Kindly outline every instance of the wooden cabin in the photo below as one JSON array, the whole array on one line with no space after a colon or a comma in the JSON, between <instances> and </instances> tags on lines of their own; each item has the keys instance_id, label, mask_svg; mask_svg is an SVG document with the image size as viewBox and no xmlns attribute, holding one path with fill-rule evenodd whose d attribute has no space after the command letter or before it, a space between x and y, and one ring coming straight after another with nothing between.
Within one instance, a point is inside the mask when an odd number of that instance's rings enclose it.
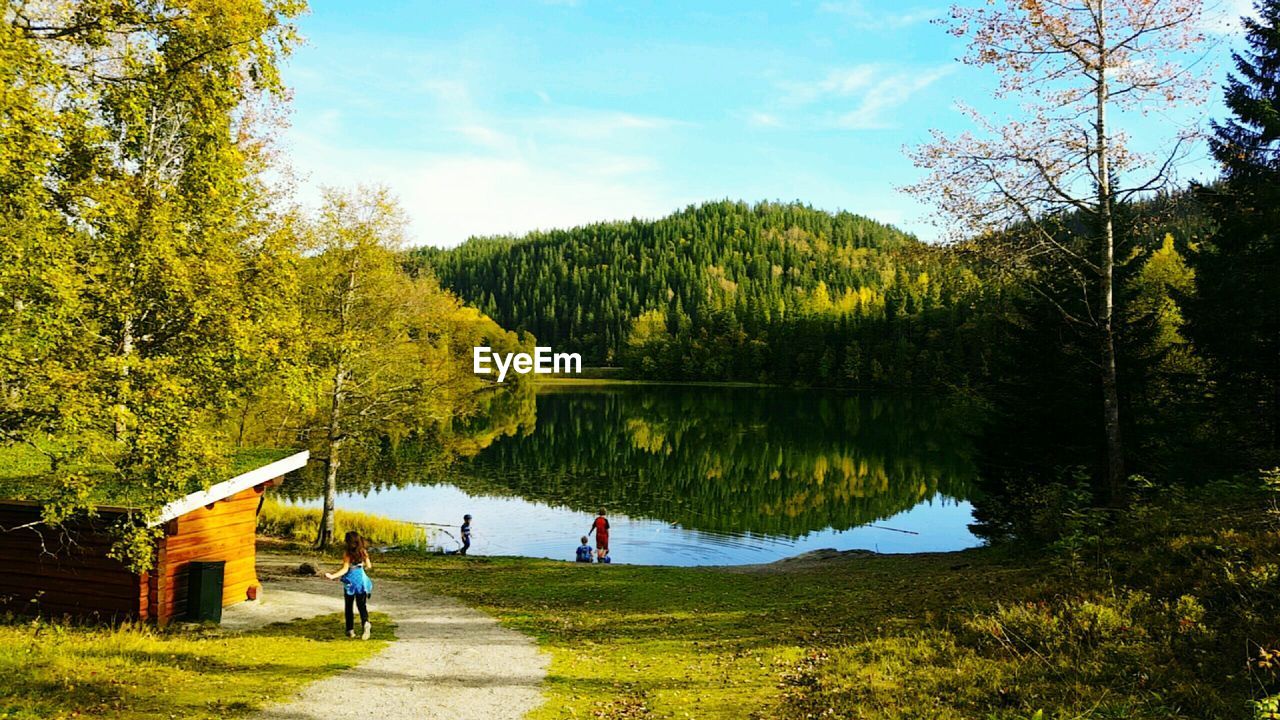
<instances>
[{"instance_id":1,"label":"wooden cabin","mask_svg":"<svg viewBox=\"0 0 1280 720\"><path fill-rule=\"evenodd\" d=\"M0 527L12 529L0 534L0 610L97 617L106 620L141 619L163 625L186 614L187 566L194 561L225 561L222 602L224 607L258 596L255 547L257 515L267 488L281 484L285 475L306 465L309 453L304 451L255 468L166 505L153 525L164 527L163 536L156 541L154 568L145 574L137 574L107 555L112 543L107 531L126 508L98 506L96 518L74 521L55 528L40 524L40 502L0 499Z\"/></svg>"}]
</instances>

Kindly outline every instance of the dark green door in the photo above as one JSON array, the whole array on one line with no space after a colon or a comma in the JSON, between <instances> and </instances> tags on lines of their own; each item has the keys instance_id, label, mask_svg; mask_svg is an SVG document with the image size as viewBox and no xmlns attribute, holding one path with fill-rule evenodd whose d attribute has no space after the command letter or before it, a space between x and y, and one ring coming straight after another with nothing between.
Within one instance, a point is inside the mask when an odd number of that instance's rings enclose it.
<instances>
[{"instance_id":1,"label":"dark green door","mask_svg":"<svg viewBox=\"0 0 1280 720\"><path fill-rule=\"evenodd\" d=\"M191 621L212 621L216 623L221 622L224 572L225 561L193 561L188 566L188 582L187 619Z\"/></svg>"}]
</instances>

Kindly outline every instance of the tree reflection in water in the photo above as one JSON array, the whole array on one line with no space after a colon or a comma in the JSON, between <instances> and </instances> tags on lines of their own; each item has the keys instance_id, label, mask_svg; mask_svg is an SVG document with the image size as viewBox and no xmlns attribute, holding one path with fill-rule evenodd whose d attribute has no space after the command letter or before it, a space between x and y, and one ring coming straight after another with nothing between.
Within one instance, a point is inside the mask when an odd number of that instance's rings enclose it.
<instances>
[{"instance_id":1,"label":"tree reflection in water","mask_svg":"<svg viewBox=\"0 0 1280 720\"><path fill-rule=\"evenodd\" d=\"M973 481L972 435L977 415L964 405L930 397L771 388L600 385L596 386L542 386L535 392L528 389L493 393L476 416L425 439L382 449L352 469L342 490L356 493L412 485L452 484L467 493L515 497L590 513L602 504L630 517L655 519L706 532L797 537L819 529L843 530L880 521L937 496L965 500ZM295 497L313 496L315 482L286 484Z\"/></svg>"}]
</instances>

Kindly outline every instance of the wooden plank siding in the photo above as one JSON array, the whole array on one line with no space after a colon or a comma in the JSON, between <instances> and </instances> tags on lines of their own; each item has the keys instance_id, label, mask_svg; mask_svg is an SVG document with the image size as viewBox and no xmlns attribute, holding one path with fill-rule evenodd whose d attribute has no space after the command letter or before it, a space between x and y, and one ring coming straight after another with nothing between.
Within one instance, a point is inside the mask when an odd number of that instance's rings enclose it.
<instances>
[{"instance_id":1,"label":"wooden plank siding","mask_svg":"<svg viewBox=\"0 0 1280 720\"><path fill-rule=\"evenodd\" d=\"M190 511L164 524L164 536L157 542L154 568L140 576L106 555L113 543L107 531L117 515L103 512L97 519L69 522L60 528L38 527L0 533L0 611L38 612L44 615L72 615L98 617L105 620L142 619L165 625L186 615L187 571L191 561L224 561L223 607L245 600L250 588L258 586L255 546L257 513L264 491L279 479L247 488L224 499ZM40 508L31 504L0 502L0 527L11 528L39 521Z\"/></svg>"},{"instance_id":2,"label":"wooden plank siding","mask_svg":"<svg viewBox=\"0 0 1280 720\"><path fill-rule=\"evenodd\" d=\"M105 514L95 519L72 521L59 528L42 526L12 530L0 536L0 563L5 569L0 575L0 607L14 612L59 615L95 616L108 621L139 617L146 582L119 562L106 556L112 542L107 531L116 516ZM40 508L28 505L0 505L0 527L13 528L40 521Z\"/></svg>"},{"instance_id":3,"label":"wooden plank siding","mask_svg":"<svg viewBox=\"0 0 1280 720\"><path fill-rule=\"evenodd\" d=\"M162 625L185 614L187 597L187 570L190 562L200 560L220 560L225 562L223 586L223 606L229 605L245 600L250 587L257 586L255 542L257 510L266 485L247 489L209 506L202 507L179 517L166 525L165 536L159 544L156 568L153 579L155 591L148 615Z\"/></svg>"}]
</instances>

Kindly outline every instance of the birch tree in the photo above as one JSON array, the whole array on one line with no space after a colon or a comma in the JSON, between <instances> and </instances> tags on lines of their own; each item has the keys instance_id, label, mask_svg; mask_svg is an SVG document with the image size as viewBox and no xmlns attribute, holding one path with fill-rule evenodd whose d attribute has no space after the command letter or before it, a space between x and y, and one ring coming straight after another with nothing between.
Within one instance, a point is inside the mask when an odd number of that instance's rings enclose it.
<instances>
[{"instance_id":1,"label":"birch tree","mask_svg":"<svg viewBox=\"0 0 1280 720\"><path fill-rule=\"evenodd\" d=\"M323 511L316 542L321 547L335 540L334 514L342 464L353 451L388 440L394 442L418 431L444 425L464 410L468 395L482 384L470 371L470 351L472 344L491 344L484 336L512 345L516 339L477 311L463 307L455 297L441 290L431 276L412 277L402 269L405 216L386 189L364 188L351 192L328 189L313 231L313 256L305 261L301 278L310 393L302 432L310 438L324 464ZM284 408L285 417L298 417L300 408Z\"/></svg>"},{"instance_id":2,"label":"birch tree","mask_svg":"<svg viewBox=\"0 0 1280 720\"><path fill-rule=\"evenodd\" d=\"M284 304L274 287L291 284L287 272L292 250L275 231L262 173L268 162L273 116L285 98L277 64L297 40L289 21L303 6L292 0L24 2L5 2L0 33L0 116L0 177L5 188L0 235L0 442L25 444L48 456L56 500L45 505L45 520L56 522L88 509L95 484L119 486L139 512L122 526L116 554L143 570L151 561L144 519L170 499L216 477L226 449L213 420L269 361L260 352L271 345L270 326Z\"/></svg>"},{"instance_id":3,"label":"birch tree","mask_svg":"<svg viewBox=\"0 0 1280 720\"><path fill-rule=\"evenodd\" d=\"M1167 143L1155 151L1138 152L1116 121L1136 112L1147 113L1183 103L1201 103L1207 85L1193 73L1200 36L1202 3L1197 0L1008 0L971 8L954 6L946 23L952 35L969 40L963 63L993 70L998 78L997 99L1021 102L1022 116L1004 123L964 106L978 130L951 136L935 131L932 142L909 152L914 163L930 173L909 191L935 205L953 239L980 238L975 245L1000 266L1021 273L1030 288L1057 307L1064 320L1091 337L1101 387L1106 453L1106 491L1113 503L1123 495L1125 470L1116 346L1115 271L1118 251L1115 212L1120 203L1166 188L1196 135L1195 128L1171 128ZM1077 300L1069 304L1058 301L1068 289ZM1066 227L1083 220L1084 231Z\"/></svg>"}]
</instances>

